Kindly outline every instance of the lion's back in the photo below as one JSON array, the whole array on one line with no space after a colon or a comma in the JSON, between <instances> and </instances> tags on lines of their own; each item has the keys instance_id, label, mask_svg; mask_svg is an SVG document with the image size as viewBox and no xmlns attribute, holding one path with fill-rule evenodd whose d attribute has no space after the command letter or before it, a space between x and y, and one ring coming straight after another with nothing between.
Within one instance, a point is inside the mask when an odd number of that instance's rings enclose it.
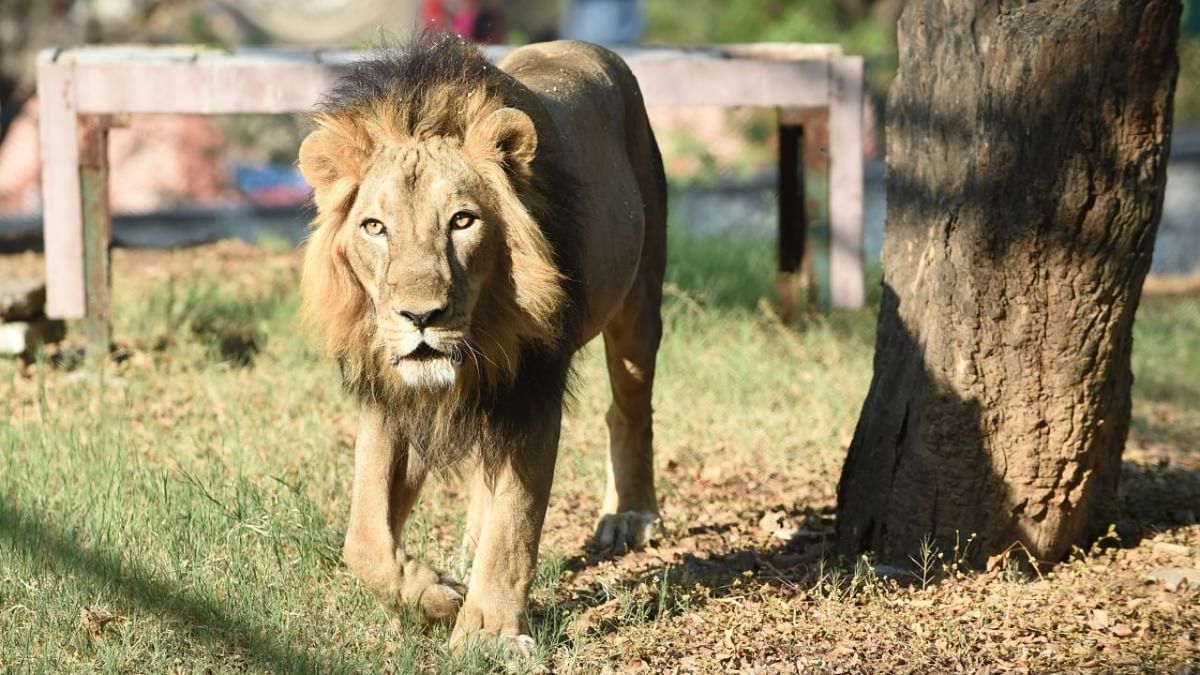
<instances>
[{"instance_id":1,"label":"lion's back","mask_svg":"<svg viewBox=\"0 0 1200 675\"><path fill-rule=\"evenodd\" d=\"M497 64L532 92L555 123L561 154L557 155L569 172L578 177L582 192L575 197L584 219L580 240L586 253L581 262L592 322L582 331L584 340L595 333L628 292L637 270L640 256L630 256L629 251L642 251L647 241L647 208L656 213L665 211L665 193L661 184L661 165L638 84L631 70L616 53L597 45L572 40L533 44L516 50ZM651 226L662 230L660 217ZM654 232L654 241L661 239L661 232Z\"/></svg>"}]
</instances>

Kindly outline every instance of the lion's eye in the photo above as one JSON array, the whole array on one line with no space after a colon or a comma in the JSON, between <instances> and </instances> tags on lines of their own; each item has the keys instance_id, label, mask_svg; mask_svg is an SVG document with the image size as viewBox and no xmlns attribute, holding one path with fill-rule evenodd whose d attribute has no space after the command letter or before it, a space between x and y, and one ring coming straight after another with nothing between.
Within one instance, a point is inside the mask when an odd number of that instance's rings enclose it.
<instances>
[{"instance_id":1,"label":"lion's eye","mask_svg":"<svg viewBox=\"0 0 1200 675\"><path fill-rule=\"evenodd\" d=\"M383 236L386 232L386 228L379 220L373 219L366 219L361 224L362 229L369 235L374 237Z\"/></svg>"},{"instance_id":2,"label":"lion's eye","mask_svg":"<svg viewBox=\"0 0 1200 675\"><path fill-rule=\"evenodd\" d=\"M456 230L461 230L469 228L477 221L477 217L473 214L463 211L461 211L454 214L450 220L450 228Z\"/></svg>"}]
</instances>

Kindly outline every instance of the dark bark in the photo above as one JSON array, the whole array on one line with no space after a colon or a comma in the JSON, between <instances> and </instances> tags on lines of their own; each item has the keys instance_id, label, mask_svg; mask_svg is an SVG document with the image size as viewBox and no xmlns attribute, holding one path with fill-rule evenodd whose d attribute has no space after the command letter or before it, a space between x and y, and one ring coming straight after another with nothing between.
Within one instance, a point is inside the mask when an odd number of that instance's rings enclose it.
<instances>
[{"instance_id":1,"label":"dark bark","mask_svg":"<svg viewBox=\"0 0 1200 675\"><path fill-rule=\"evenodd\" d=\"M1160 218L1176 75L1180 0L910 1L899 23L900 68L888 104L888 210L884 248L884 297L878 324L874 376L838 487L838 547L844 555L873 549L881 560L905 562L928 536L946 556L956 552L976 564L1020 541L1038 560L1056 561L1113 520L1120 459L1130 420L1132 325Z\"/></svg>"},{"instance_id":2,"label":"dark bark","mask_svg":"<svg viewBox=\"0 0 1200 675\"><path fill-rule=\"evenodd\" d=\"M95 26L88 27L89 22L80 21L73 12L74 1L69 0L0 0L0 143L4 139L11 125L36 89L36 73L37 51L50 46L64 46L96 40Z\"/></svg>"}]
</instances>

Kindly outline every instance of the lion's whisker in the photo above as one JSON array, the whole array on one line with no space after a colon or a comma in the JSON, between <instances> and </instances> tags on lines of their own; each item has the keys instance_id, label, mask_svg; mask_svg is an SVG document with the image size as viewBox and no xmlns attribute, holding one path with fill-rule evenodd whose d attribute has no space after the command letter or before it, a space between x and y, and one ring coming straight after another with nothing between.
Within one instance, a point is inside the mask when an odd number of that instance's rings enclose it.
<instances>
[{"instance_id":1,"label":"lion's whisker","mask_svg":"<svg viewBox=\"0 0 1200 675\"><path fill-rule=\"evenodd\" d=\"M483 374L480 368L481 364L479 362L480 358L489 363L495 368L499 369L499 365L484 352L473 345L469 345L472 353L475 357L475 361L477 366L477 374L482 378Z\"/></svg>"},{"instance_id":2,"label":"lion's whisker","mask_svg":"<svg viewBox=\"0 0 1200 675\"><path fill-rule=\"evenodd\" d=\"M506 362L508 371L513 372L516 368L514 361L504 348L502 343L488 332L480 328L474 329L492 343L504 358ZM499 364L490 359L489 360L496 368L500 368Z\"/></svg>"},{"instance_id":3,"label":"lion's whisker","mask_svg":"<svg viewBox=\"0 0 1200 675\"><path fill-rule=\"evenodd\" d=\"M469 343L466 343L467 354L470 356L475 369L477 378L482 378L482 371L478 352L474 346Z\"/></svg>"}]
</instances>

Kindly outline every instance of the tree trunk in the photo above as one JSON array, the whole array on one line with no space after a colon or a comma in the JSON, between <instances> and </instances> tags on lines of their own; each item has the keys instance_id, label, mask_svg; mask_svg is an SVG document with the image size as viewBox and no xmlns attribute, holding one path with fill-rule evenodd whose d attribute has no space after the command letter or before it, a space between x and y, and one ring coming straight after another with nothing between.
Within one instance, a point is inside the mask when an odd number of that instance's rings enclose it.
<instances>
[{"instance_id":1,"label":"tree trunk","mask_svg":"<svg viewBox=\"0 0 1200 675\"><path fill-rule=\"evenodd\" d=\"M916 555L926 537L940 552L979 564L1018 541L1041 561L1056 561L1113 521L1120 459L1130 420L1132 326L1161 213L1176 73L1180 0L910 1L899 23L900 72L888 95L888 213L883 254L884 290L877 330L874 376L845 464L838 492L838 549L846 555L873 549L881 560L901 563Z\"/></svg>"}]
</instances>

